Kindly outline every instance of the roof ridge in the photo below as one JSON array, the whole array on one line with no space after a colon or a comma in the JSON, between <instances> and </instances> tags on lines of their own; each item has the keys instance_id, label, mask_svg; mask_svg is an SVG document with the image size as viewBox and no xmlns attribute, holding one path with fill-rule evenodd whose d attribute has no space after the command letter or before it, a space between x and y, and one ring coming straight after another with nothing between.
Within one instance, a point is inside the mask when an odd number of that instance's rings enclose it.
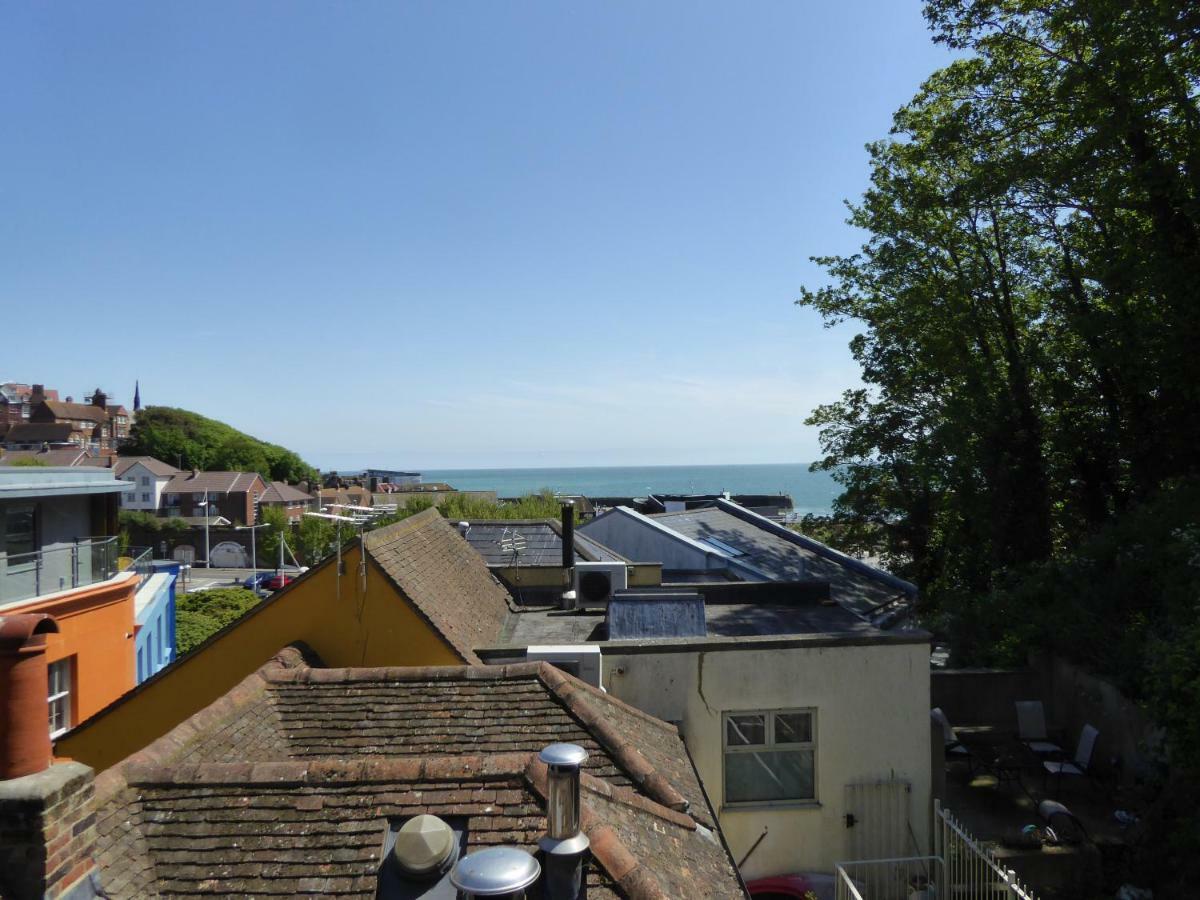
<instances>
[{"instance_id":1,"label":"roof ridge","mask_svg":"<svg viewBox=\"0 0 1200 900\"><path fill-rule=\"evenodd\" d=\"M127 785L239 784L244 785L308 785L385 782L455 781L466 778L490 779L525 775L531 755L528 751L461 756L407 757L380 756L361 759L346 759L333 757L241 763L193 763L174 766L145 761L130 763L126 770Z\"/></svg>"},{"instance_id":2,"label":"roof ridge","mask_svg":"<svg viewBox=\"0 0 1200 900\"><path fill-rule=\"evenodd\" d=\"M264 676L269 683L325 683L391 681L480 681L538 677L543 662L525 662L501 665L407 666L351 667L318 667L306 666L272 668L264 670Z\"/></svg>"},{"instance_id":3,"label":"roof ridge","mask_svg":"<svg viewBox=\"0 0 1200 900\"><path fill-rule=\"evenodd\" d=\"M645 793L658 803L672 810L684 813L691 804L668 778L657 770L633 743L626 739L614 724L587 700L592 696L585 690L581 692L580 686L590 690L589 685L562 672L547 662L541 662L538 674L543 683L577 719L581 721L615 761ZM637 713L646 721L677 735L678 731L675 727L647 715L604 693L602 698L607 702L619 704L622 709Z\"/></svg>"}]
</instances>

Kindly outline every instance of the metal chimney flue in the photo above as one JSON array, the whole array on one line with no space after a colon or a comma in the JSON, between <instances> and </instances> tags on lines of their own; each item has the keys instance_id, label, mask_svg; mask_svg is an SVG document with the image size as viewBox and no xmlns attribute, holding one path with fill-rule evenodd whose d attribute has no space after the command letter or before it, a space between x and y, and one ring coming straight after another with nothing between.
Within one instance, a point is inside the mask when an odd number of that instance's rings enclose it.
<instances>
[{"instance_id":1,"label":"metal chimney flue","mask_svg":"<svg viewBox=\"0 0 1200 900\"><path fill-rule=\"evenodd\" d=\"M578 745L557 742L544 748L537 758L547 766L547 835L538 842L545 861L544 897L548 900L578 900L583 884L583 869L590 842L581 829L581 800L580 789L581 767L588 757L588 752Z\"/></svg>"},{"instance_id":2,"label":"metal chimney flue","mask_svg":"<svg viewBox=\"0 0 1200 900\"><path fill-rule=\"evenodd\" d=\"M565 610L575 609L577 605L573 581L575 560L574 537L574 506L573 501L564 501L561 505L561 565L563 569L564 587L560 607Z\"/></svg>"}]
</instances>

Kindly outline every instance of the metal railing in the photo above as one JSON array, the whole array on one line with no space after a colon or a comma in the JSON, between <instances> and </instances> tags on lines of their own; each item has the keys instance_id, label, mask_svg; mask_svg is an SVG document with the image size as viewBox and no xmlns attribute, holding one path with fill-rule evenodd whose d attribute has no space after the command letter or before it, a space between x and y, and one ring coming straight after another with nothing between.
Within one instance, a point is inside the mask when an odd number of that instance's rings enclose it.
<instances>
[{"instance_id":1,"label":"metal railing","mask_svg":"<svg viewBox=\"0 0 1200 900\"><path fill-rule=\"evenodd\" d=\"M974 838L952 814L935 800L933 822L933 856L843 862L836 865L836 900L928 900L954 898L969 900L1038 900L1032 890L1021 883L1012 869L1006 868L990 849Z\"/></svg>"},{"instance_id":2,"label":"metal railing","mask_svg":"<svg viewBox=\"0 0 1200 900\"><path fill-rule=\"evenodd\" d=\"M934 852L943 861L946 889L941 896L954 896L988 898L1002 898L1006 900L1037 900L1033 891L1020 883L1012 869L1004 867L991 850L977 841L955 817L935 799L934 806Z\"/></svg>"},{"instance_id":3,"label":"metal railing","mask_svg":"<svg viewBox=\"0 0 1200 900\"><path fill-rule=\"evenodd\" d=\"M0 603L9 603L28 599L42 595L98 583L114 577L119 572L117 537L80 538L70 545L20 554L0 554Z\"/></svg>"},{"instance_id":4,"label":"metal railing","mask_svg":"<svg viewBox=\"0 0 1200 900\"><path fill-rule=\"evenodd\" d=\"M126 549L126 554L119 558L119 571L135 570L138 577L138 587L140 588L155 572L153 564L153 552L151 548L130 547Z\"/></svg>"},{"instance_id":5,"label":"metal railing","mask_svg":"<svg viewBox=\"0 0 1200 900\"><path fill-rule=\"evenodd\" d=\"M937 896L937 885L942 883L942 861L934 856L924 856L847 862L839 863L836 868L836 900L932 900Z\"/></svg>"}]
</instances>

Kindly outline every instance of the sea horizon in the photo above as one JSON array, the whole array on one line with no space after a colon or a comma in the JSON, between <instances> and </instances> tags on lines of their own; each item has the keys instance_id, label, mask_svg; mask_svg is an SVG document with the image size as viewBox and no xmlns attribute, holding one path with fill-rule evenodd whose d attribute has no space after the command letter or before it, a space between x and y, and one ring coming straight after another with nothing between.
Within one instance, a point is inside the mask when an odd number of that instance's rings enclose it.
<instances>
[{"instance_id":1,"label":"sea horizon","mask_svg":"<svg viewBox=\"0 0 1200 900\"><path fill-rule=\"evenodd\" d=\"M797 513L828 514L840 488L829 473L809 471L810 463L756 463L752 464L700 465L518 467L489 467L419 470L424 482L444 482L460 490L494 490L501 497L513 497L548 489L557 493L580 494L591 497L625 497L644 496L649 493L706 494L728 491L733 494L786 494L791 497Z\"/></svg>"}]
</instances>

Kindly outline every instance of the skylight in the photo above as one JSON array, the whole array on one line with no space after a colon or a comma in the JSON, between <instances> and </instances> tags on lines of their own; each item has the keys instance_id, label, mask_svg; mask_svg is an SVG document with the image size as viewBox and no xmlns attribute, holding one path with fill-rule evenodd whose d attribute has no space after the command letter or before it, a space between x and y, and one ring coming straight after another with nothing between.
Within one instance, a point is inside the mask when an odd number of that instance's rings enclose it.
<instances>
[{"instance_id":1,"label":"skylight","mask_svg":"<svg viewBox=\"0 0 1200 900\"><path fill-rule=\"evenodd\" d=\"M715 538L707 536L699 539L703 543L708 544L727 556L736 557L744 555L743 551L738 549Z\"/></svg>"}]
</instances>

